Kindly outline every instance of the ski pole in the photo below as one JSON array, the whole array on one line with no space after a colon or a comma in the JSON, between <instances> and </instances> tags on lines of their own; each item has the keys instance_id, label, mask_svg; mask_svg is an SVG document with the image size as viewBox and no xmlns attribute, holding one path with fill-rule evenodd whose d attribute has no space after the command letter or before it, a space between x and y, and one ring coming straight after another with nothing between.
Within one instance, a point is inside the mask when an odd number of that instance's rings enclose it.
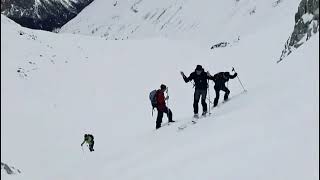
<instances>
[{"instance_id":1,"label":"ski pole","mask_svg":"<svg viewBox=\"0 0 320 180\"><path fill-rule=\"evenodd\" d=\"M237 77L245 93L247 91L244 87L238 75ZM236 72L234 68L235 67L232 67L232 71L236 73Z\"/></svg>"},{"instance_id":2,"label":"ski pole","mask_svg":"<svg viewBox=\"0 0 320 180\"><path fill-rule=\"evenodd\" d=\"M209 101L209 104L213 104L213 103L207 96L207 100Z\"/></svg>"},{"instance_id":3,"label":"ski pole","mask_svg":"<svg viewBox=\"0 0 320 180\"><path fill-rule=\"evenodd\" d=\"M166 90L167 97L169 97L168 91L168 86ZM167 107L169 107L169 98L167 100Z\"/></svg>"},{"instance_id":4,"label":"ski pole","mask_svg":"<svg viewBox=\"0 0 320 180\"><path fill-rule=\"evenodd\" d=\"M169 115L170 110L169 105L169 97L168 88L167 86L166 93L168 98L167 101L167 112Z\"/></svg>"},{"instance_id":5,"label":"ski pole","mask_svg":"<svg viewBox=\"0 0 320 180\"><path fill-rule=\"evenodd\" d=\"M210 106L211 108L210 104L211 100L210 99L210 93L209 82L209 78L208 81L208 90L209 104L209 116L211 114L210 109L211 109Z\"/></svg>"}]
</instances>

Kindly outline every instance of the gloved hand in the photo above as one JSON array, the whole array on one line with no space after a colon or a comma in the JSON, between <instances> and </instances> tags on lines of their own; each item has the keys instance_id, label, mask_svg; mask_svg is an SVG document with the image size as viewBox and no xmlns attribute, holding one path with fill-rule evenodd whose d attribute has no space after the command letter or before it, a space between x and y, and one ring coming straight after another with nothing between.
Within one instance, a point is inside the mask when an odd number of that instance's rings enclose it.
<instances>
[{"instance_id":1,"label":"gloved hand","mask_svg":"<svg viewBox=\"0 0 320 180\"><path fill-rule=\"evenodd\" d=\"M186 76L184 74L181 70L180 74L184 77Z\"/></svg>"},{"instance_id":2,"label":"gloved hand","mask_svg":"<svg viewBox=\"0 0 320 180\"><path fill-rule=\"evenodd\" d=\"M237 76L237 73L235 73L235 76Z\"/></svg>"}]
</instances>

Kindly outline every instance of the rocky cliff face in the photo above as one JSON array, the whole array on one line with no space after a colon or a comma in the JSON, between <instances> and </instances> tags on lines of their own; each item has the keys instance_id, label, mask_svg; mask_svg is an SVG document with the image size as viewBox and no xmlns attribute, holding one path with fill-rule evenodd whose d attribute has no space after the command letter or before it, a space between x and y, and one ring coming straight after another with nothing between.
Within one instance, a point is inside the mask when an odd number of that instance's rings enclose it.
<instances>
[{"instance_id":1,"label":"rocky cliff face","mask_svg":"<svg viewBox=\"0 0 320 180\"><path fill-rule=\"evenodd\" d=\"M286 42L284 50L283 50L280 58L277 62L281 61L287 56L295 49L302 45L305 41L309 40L311 36L319 31L319 0L302 0L299 5L298 10L298 11L295 15L295 24L294 29L292 34Z\"/></svg>"},{"instance_id":2,"label":"rocky cliff face","mask_svg":"<svg viewBox=\"0 0 320 180\"><path fill-rule=\"evenodd\" d=\"M5 171L4 172L11 175L12 174L18 174L22 172L20 170L6 164L2 162L1 163L1 171Z\"/></svg>"},{"instance_id":3,"label":"rocky cliff face","mask_svg":"<svg viewBox=\"0 0 320 180\"><path fill-rule=\"evenodd\" d=\"M34 29L39 29L51 31L62 26L77 15L80 11L92 2L94 0L1 0L1 13L23 26Z\"/></svg>"}]
</instances>

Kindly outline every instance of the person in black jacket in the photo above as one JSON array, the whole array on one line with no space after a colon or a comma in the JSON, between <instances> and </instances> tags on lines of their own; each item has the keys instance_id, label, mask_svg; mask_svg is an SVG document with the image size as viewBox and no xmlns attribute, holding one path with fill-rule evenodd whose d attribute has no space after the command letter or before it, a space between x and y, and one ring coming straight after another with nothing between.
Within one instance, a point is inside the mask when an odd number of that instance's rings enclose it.
<instances>
[{"instance_id":1,"label":"person in black jacket","mask_svg":"<svg viewBox=\"0 0 320 180\"><path fill-rule=\"evenodd\" d=\"M181 74L183 78L186 83L192 80L194 81L195 90L194 95L194 100L193 105L194 113L195 117L198 117L198 105L201 95L201 102L203 110L203 111L202 115L206 115L207 111L207 105L206 100L208 84L208 80L214 78L207 72L205 72L201 65L197 65L195 71L191 73L189 77L186 77L184 73L182 71Z\"/></svg>"},{"instance_id":2,"label":"person in black jacket","mask_svg":"<svg viewBox=\"0 0 320 180\"><path fill-rule=\"evenodd\" d=\"M213 76L213 80L215 83L214 89L215 89L216 96L214 100L214 107L216 107L218 103L219 99L219 95L220 90L221 90L225 92L224 99L225 101L228 100L228 97L230 93L230 91L225 85L226 82L230 80L228 79L234 79L237 75L237 73L233 74L235 75L230 75L230 73L228 72L219 72Z\"/></svg>"}]
</instances>

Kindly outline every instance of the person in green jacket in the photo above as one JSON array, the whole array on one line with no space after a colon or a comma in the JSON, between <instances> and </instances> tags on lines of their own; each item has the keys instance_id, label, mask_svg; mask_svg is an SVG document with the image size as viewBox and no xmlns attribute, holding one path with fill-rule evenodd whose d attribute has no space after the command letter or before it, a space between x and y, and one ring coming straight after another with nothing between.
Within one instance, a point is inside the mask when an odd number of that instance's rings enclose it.
<instances>
[{"instance_id":1,"label":"person in green jacket","mask_svg":"<svg viewBox=\"0 0 320 180\"><path fill-rule=\"evenodd\" d=\"M82 147L85 142L89 145L89 149L91 152L95 150L93 149L94 143L94 139L93 135L89 134L85 134L84 136L84 140L81 144Z\"/></svg>"}]
</instances>

